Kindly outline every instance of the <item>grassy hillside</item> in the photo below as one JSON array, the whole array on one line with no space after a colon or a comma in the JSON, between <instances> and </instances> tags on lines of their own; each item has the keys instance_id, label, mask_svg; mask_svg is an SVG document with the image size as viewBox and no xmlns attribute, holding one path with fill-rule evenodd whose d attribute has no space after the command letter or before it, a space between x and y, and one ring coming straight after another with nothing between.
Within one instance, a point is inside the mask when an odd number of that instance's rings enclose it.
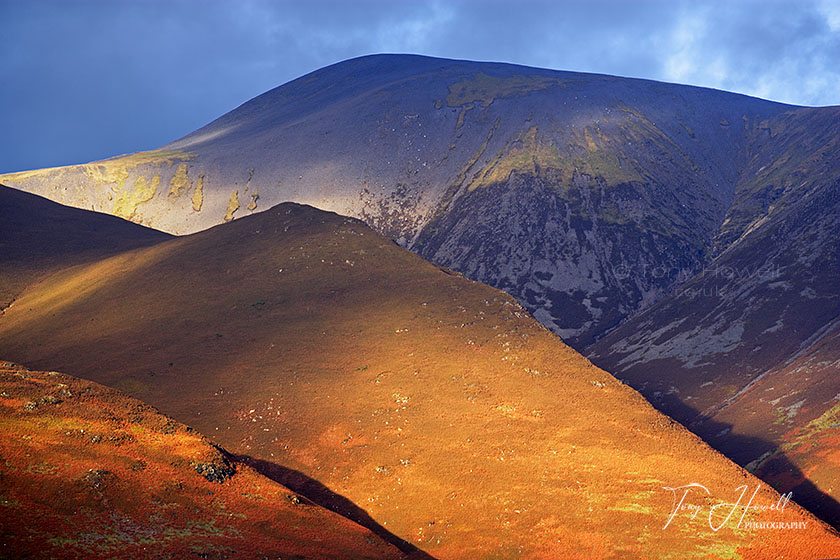
<instances>
[{"instance_id":1,"label":"grassy hillside","mask_svg":"<svg viewBox=\"0 0 840 560\"><path fill-rule=\"evenodd\" d=\"M776 504L780 496L651 407L642 397L587 361L531 318L510 296L427 263L357 221L296 204L283 204L256 216L58 273L23 293L0 320L0 347L9 358L44 369L60 369L124 390L203 432L243 461L295 489L343 497L332 501L333 509L370 521L438 558L769 558L815 558L840 555L839 537L793 503L781 511L749 508L745 521L807 522L804 528L769 531L744 527L712 505L734 501L746 485L756 504ZM684 509L665 528L676 494L663 488L699 483L711 492L686 498L703 511L694 518Z\"/></svg>"},{"instance_id":2,"label":"grassy hillside","mask_svg":"<svg viewBox=\"0 0 840 560\"><path fill-rule=\"evenodd\" d=\"M90 262L130 249L150 245L169 238L167 234L137 225L122 219L94 212L67 207L34 195L0 185L0 265L0 313L15 297L21 289L50 273L73 265Z\"/></svg>"},{"instance_id":3,"label":"grassy hillside","mask_svg":"<svg viewBox=\"0 0 840 560\"><path fill-rule=\"evenodd\" d=\"M4 361L0 369L0 557L37 559L110 558L225 558L396 559L405 557L395 548L359 525L314 504L231 457L192 429L117 391L53 371L33 371Z\"/></svg>"}]
</instances>

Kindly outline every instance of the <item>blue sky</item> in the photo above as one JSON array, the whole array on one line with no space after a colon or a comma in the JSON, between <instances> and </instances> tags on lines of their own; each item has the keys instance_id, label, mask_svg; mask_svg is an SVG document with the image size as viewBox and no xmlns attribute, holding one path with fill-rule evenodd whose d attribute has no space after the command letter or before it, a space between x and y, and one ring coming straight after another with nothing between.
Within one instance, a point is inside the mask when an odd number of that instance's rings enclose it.
<instances>
[{"instance_id":1,"label":"blue sky","mask_svg":"<svg viewBox=\"0 0 840 560\"><path fill-rule=\"evenodd\" d=\"M0 47L0 128L0 172L85 162L122 153L155 148L196 129L256 95L310 71L344 59L377 52L406 52L453 58L514 62L534 66L640 77L719 88L796 104L840 105L840 0L618 1L397 1L145 0L0 0L4 35Z\"/></svg>"}]
</instances>

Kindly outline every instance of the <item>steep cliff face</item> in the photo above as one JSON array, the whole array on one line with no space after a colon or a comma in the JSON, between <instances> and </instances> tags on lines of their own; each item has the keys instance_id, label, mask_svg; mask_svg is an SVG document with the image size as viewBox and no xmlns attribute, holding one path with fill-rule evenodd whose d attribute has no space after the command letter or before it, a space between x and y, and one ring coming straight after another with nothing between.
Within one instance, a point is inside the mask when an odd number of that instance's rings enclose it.
<instances>
[{"instance_id":1,"label":"steep cliff face","mask_svg":"<svg viewBox=\"0 0 840 560\"><path fill-rule=\"evenodd\" d=\"M633 317L590 348L592 359L639 389L660 408L687 425L739 463L762 462L770 453L776 453L774 478L785 491L801 486L804 474L815 472L816 465L798 445L786 460L787 476L778 477L781 461L777 455L797 441L805 427L832 411L840 394L837 328L840 323L840 238L836 232L840 217L840 186L837 123L840 112L835 108L795 110L761 123L749 138L749 156L736 184L735 200L715 240L715 255L707 267L653 307ZM816 485L834 505L824 506L825 499L810 489L806 492L837 525L840 521L836 499L837 478L828 455Z\"/></svg>"},{"instance_id":2,"label":"steep cliff face","mask_svg":"<svg viewBox=\"0 0 840 560\"><path fill-rule=\"evenodd\" d=\"M779 409L792 404L788 399L812 391L831 398L840 391L836 378L819 384L799 381L799 386L791 394L789 385L767 376L808 354L835 327L840 315L840 254L835 229L840 217L840 202L835 185L815 189L783 213L769 219L719 256L704 270L653 307L629 320L592 347L591 357L645 391L668 412L686 423L724 413L750 394L775 403ZM787 422L774 423L773 406L767 404L767 428L762 430L766 437L783 429ZM822 399L817 397L813 414L821 414ZM747 459L754 451L743 448L737 451ZM758 389L758 382L767 384L765 392Z\"/></svg>"}]
</instances>

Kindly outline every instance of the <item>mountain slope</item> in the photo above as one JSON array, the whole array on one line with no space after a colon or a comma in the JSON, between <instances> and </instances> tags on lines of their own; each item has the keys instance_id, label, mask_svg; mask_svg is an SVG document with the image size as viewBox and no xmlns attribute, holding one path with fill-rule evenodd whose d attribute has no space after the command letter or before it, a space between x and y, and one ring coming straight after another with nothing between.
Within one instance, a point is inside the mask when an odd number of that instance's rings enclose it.
<instances>
[{"instance_id":1,"label":"mountain slope","mask_svg":"<svg viewBox=\"0 0 840 560\"><path fill-rule=\"evenodd\" d=\"M776 504L780 495L705 446L693 435L652 409L640 396L588 362L527 316L509 296L424 262L356 221L292 203L241 220L57 274L23 294L0 320L0 347L13 359L40 367L57 367L128 391L206 433L225 448L283 482L277 471L293 469L352 501L390 532L439 558L642 558L646 557L817 558L840 554L840 537L792 503L783 511L750 510L745 520L795 523L778 532L738 527L717 509L711 519L727 526L716 532L708 524L709 507L735 499L744 486L758 490L754 504ZM702 483L712 495L688 497L705 512L695 519L683 511L665 528L676 495L662 487Z\"/></svg>"},{"instance_id":2,"label":"mountain slope","mask_svg":"<svg viewBox=\"0 0 840 560\"><path fill-rule=\"evenodd\" d=\"M99 385L54 372L36 372L8 363L0 364L0 482L0 554L5 558L225 558L402 559L398 550L352 522L310 503L244 465L231 461L228 456L189 428L159 414L149 406Z\"/></svg>"},{"instance_id":3,"label":"mountain slope","mask_svg":"<svg viewBox=\"0 0 840 560\"><path fill-rule=\"evenodd\" d=\"M0 271L0 310L6 307L25 286L48 274L69 266L94 261L119 252L159 242L171 237L161 232L140 226L121 219L92 212L70 208L21 191L0 185L0 262L4 263Z\"/></svg>"},{"instance_id":4,"label":"mountain slope","mask_svg":"<svg viewBox=\"0 0 840 560\"><path fill-rule=\"evenodd\" d=\"M735 196L742 201L739 211L731 210L719 233L720 254L702 271L656 305L634 317L593 346L590 355L599 364L637 388L665 412L684 423L740 464L747 464L772 451L832 409L840 392L840 340L836 334L840 319L840 237L836 234L840 216L840 179L829 171L840 165L837 148L840 138L826 114L840 114L838 109L790 113L768 122L768 137L756 139L755 158L746 164ZM838 477L822 477L819 487L833 497L835 513L828 519L840 525L836 504ZM800 479L797 470L811 472L814 460L789 456L789 480ZM786 146L773 141L773 136L787 135ZM794 489L782 484L782 491Z\"/></svg>"},{"instance_id":5,"label":"mountain slope","mask_svg":"<svg viewBox=\"0 0 840 560\"><path fill-rule=\"evenodd\" d=\"M724 92L634 79L413 56L381 55L350 60L319 70L259 96L190 135L158 150L77 166L2 176L7 183L75 206L90 207L174 233L193 232L286 201L296 201L364 219L371 226L435 262L513 293L540 321L580 349L627 316L661 297L677 279L673 275L627 274L624 270L686 270L702 267L732 200L742 149L750 130L790 107Z\"/></svg>"}]
</instances>

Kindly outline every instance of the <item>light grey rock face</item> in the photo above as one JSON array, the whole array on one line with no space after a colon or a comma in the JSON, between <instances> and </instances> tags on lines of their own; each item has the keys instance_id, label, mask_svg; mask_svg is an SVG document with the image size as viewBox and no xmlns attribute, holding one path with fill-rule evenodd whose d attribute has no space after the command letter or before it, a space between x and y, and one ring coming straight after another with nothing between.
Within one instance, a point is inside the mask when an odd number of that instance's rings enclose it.
<instances>
[{"instance_id":1,"label":"light grey rock face","mask_svg":"<svg viewBox=\"0 0 840 560\"><path fill-rule=\"evenodd\" d=\"M91 164L2 177L6 183L72 205L112 213L173 233L189 233L290 200L357 217L427 258L514 293L538 319L578 348L584 348L624 319L655 302L709 262L725 219L737 225L749 218L731 210L741 169L751 142L763 141L765 121L792 109L787 106L713 90L606 76L399 55L378 55L332 65L263 94L195 132L157 150Z\"/></svg>"},{"instance_id":2,"label":"light grey rock face","mask_svg":"<svg viewBox=\"0 0 840 560\"><path fill-rule=\"evenodd\" d=\"M430 260L461 271L468 276L514 293L537 319L574 345L587 345L598 334L614 326L638 308L661 297L682 272L702 266L705 249L700 236L668 236L648 230L642 221L616 221L599 213L607 205L619 206L624 200L634 204L645 198L644 185L632 184L611 188L578 182L565 191L559 185L528 175L512 174L506 182L489 186L459 198L445 216L431 223L421 234L413 248ZM647 216L654 210L644 206L640 213Z\"/></svg>"}]
</instances>

